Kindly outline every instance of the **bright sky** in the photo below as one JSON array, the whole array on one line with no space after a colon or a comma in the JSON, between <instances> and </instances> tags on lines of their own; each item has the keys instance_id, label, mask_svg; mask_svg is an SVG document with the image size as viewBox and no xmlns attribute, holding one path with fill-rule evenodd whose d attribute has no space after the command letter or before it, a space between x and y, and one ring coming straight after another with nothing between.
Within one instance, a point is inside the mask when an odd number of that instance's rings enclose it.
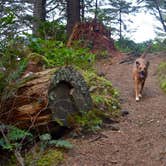
<instances>
[{"instance_id":1,"label":"bright sky","mask_svg":"<svg viewBox=\"0 0 166 166\"><path fill-rule=\"evenodd\" d=\"M142 9L136 14L132 14L132 13L128 15L124 14L122 15L122 19L123 19L127 27L128 32L124 33L124 29L122 33L122 35L123 35L134 41L138 43L141 42L146 41L151 39L155 39L157 36L156 32L155 34L156 28L156 26L161 27L162 29L162 27L161 23L157 20L155 16L150 14L150 11L145 11ZM137 0L125 0L128 2L132 2L134 6L137 6ZM117 36L113 36L114 39L119 38L119 36L115 35ZM129 18L132 22L127 21ZM145 4L140 4L143 5ZM108 0L104 0L106 1Z\"/></svg>"},{"instance_id":2,"label":"bright sky","mask_svg":"<svg viewBox=\"0 0 166 166\"><path fill-rule=\"evenodd\" d=\"M130 36L127 36L136 42L140 42L145 41L151 39L153 39L158 36L157 35L155 32L155 27L156 25L160 26L161 23L157 20L156 19L155 17L149 14L150 13L148 13L143 12L139 13L135 16L129 16L134 22L129 24L128 26L132 29L136 29L136 31L128 35Z\"/></svg>"},{"instance_id":3,"label":"bright sky","mask_svg":"<svg viewBox=\"0 0 166 166\"><path fill-rule=\"evenodd\" d=\"M156 27L162 27L161 23L156 19L156 17L150 14L149 15L149 11L141 11L134 16L132 15L128 16L133 22L134 23L129 23L129 28L134 30L135 28L135 32L128 34L127 38L128 37L138 43L141 42L156 38L157 36L156 32L155 34ZM131 2L135 5L137 5L136 0L127 0L125 1Z\"/></svg>"}]
</instances>

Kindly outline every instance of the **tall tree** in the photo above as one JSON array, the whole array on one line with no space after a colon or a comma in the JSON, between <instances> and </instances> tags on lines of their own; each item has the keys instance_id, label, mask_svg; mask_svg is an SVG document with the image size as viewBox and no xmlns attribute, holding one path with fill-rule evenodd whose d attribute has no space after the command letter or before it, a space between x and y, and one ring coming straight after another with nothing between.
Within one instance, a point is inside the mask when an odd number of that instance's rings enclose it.
<instances>
[{"instance_id":1,"label":"tall tree","mask_svg":"<svg viewBox=\"0 0 166 166\"><path fill-rule=\"evenodd\" d=\"M138 9L134 6L133 6L131 2L126 2L126 0L110 0L110 5L112 6L110 10L110 11L114 16L114 18L113 18L116 23L116 19L117 21L116 25L118 22L119 26L119 30L118 28L119 35L119 39L121 40L123 36L122 31L127 29L127 26L125 20L125 16L123 15L127 15L133 12L136 12L137 10Z\"/></svg>"},{"instance_id":2,"label":"tall tree","mask_svg":"<svg viewBox=\"0 0 166 166\"><path fill-rule=\"evenodd\" d=\"M81 14L81 21L84 21L85 17L85 1L84 0L80 0L81 6L80 5L81 12L80 16Z\"/></svg>"},{"instance_id":3,"label":"tall tree","mask_svg":"<svg viewBox=\"0 0 166 166\"><path fill-rule=\"evenodd\" d=\"M95 3L95 20L97 20L98 12L98 0L96 0Z\"/></svg>"},{"instance_id":4,"label":"tall tree","mask_svg":"<svg viewBox=\"0 0 166 166\"><path fill-rule=\"evenodd\" d=\"M35 1L34 1L33 16L34 17L33 20L34 18L33 25L33 34L37 36L38 36L38 30L42 22L44 22L46 18L46 0L37 0Z\"/></svg>"},{"instance_id":5,"label":"tall tree","mask_svg":"<svg viewBox=\"0 0 166 166\"><path fill-rule=\"evenodd\" d=\"M0 5L0 45L1 45L5 44L8 40L12 39L18 35L19 33L24 32L30 30L31 26L30 22L28 21L31 19L29 13L27 13L27 12L30 7L30 5L24 0L1 0Z\"/></svg>"},{"instance_id":6,"label":"tall tree","mask_svg":"<svg viewBox=\"0 0 166 166\"><path fill-rule=\"evenodd\" d=\"M67 36L69 37L75 24L78 22L80 22L80 0L67 0Z\"/></svg>"}]
</instances>

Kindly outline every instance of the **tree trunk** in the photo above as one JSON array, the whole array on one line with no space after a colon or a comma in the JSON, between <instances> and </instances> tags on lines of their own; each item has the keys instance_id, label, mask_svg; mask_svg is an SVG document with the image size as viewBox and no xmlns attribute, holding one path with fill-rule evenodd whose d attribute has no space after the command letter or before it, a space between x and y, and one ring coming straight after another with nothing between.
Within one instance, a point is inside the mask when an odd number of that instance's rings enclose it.
<instances>
[{"instance_id":1,"label":"tree trunk","mask_svg":"<svg viewBox=\"0 0 166 166\"><path fill-rule=\"evenodd\" d=\"M160 21L162 24L164 30L166 33L166 26L162 15L161 12L159 5L159 1L158 0L154 0L154 1L156 5L157 10L159 14Z\"/></svg>"},{"instance_id":2,"label":"tree trunk","mask_svg":"<svg viewBox=\"0 0 166 166\"><path fill-rule=\"evenodd\" d=\"M72 30L74 26L77 22L80 22L80 0L67 0L67 36L69 37L72 32Z\"/></svg>"},{"instance_id":3,"label":"tree trunk","mask_svg":"<svg viewBox=\"0 0 166 166\"><path fill-rule=\"evenodd\" d=\"M84 0L81 0L81 21L83 22L85 18L84 17L85 9L85 5Z\"/></svg>"},{"instance_id":4,"label":"tree trunk","mask_svg":"<svg viewBox=\"0 0 166 166\"><path fill-rule=\"evenodd\" d=\"M67 120L69 116L81 111L87 111L92 108L92 102L87 85L82 75L77 71L71 67L64 67L58 70L56 69L51 69L36 73L33 74L31 78L24 78L30 80L25 83L21 84L15 96L5 101L4 107L7 109L0 113L0 121L6 124L13 124L19 127L26 128L34 128L44 126L50 123L60 123L66 126L69 125Z\"/></svg>"},{"instance_id":5,"label":"tree trunk","mask_svg":"<svg viewBox=\"0 0 166 166\"><path fill-rule=\"evenodd\" d=\"M95 18L94 16L95 22L97 20L98 12L98 0L96 0L95 3Z\"/></svg>"},{"instance_id":6,"label":"tree trunk","mask_svg":"<svg viewBox=\"0 0 166 166\"><path fill-rule=\"evenodd\" d=\"M120 28L119 26L120 30L119 28L119 35L120 43L121 45L122 35L122 15L121 8L120 6L119 17L119 24Z\"/></svg>"},{"instance_id":7,"label":"tree trunk","mask_svg":"<svg viewBox=\"0 0 166 166\"><path fill-rule=\"evenodd\" d=\"M46 18L46 0L35 0L34 2L33 15L34 19L33 24L33 33L35 36L39 36L38 30L42 22L44 22Z\"/></svg>"}]
</instances>

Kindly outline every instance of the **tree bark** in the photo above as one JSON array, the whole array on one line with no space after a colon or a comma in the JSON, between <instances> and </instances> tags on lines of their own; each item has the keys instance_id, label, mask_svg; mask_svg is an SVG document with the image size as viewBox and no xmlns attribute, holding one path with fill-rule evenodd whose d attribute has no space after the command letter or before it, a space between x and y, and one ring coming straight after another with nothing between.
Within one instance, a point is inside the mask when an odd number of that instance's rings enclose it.
<instances>
[{"instance_id":1,"label":"tree bark","mask_svg":"<svg viewBox=\"0 0 166 166\"><path fill-rule=\"evenodd\" d=\"M35 36L39 36L39 35L38 31L41 24L41 23L45 21L46 17L46 0L35 0L34 2L33 15L34 19L33 24L33 33Z\"/></svg>"},{"instance_id":2,"label":"tree bark","mask_svg":"<svg viewBox=\"0 0 166 166\"><path fill-rule=\"evenodd\" d=\"M69 37L72 32L72 30L74 26L77 22L80 22L80 0L67 0L67 36Z\"/></svg>"},{"instance_id":3,"label":"tree bark","mask_svg":"<svg viewBox=\"0 0 166 166\"><path fill-rule=\"evenodd\" d=\"M84 0L81 0L81 21L83 22L85 18L84 17L85 9L85 5Z\"/></svg>"},{"instance_id":4,"label":"tree bark","mask_svg":"<svg viewBox=\"0 0 166 166\"><path fill-rule=\"evenodd\" d=\"M119 15L119 24L120 28L119 26L120 30L119 28L119 35L120 43L121 45L122 37L122 13L121 8L120 6Z\"/></svg>"},{"instance_id":5,"label":"tree bark","mask_svg":"<svg viewBox=\"0 0 166 166\"><path fill-rule=\"evenodd\" d=\"M95 21L97 21L98 11L98 0L96 0L95 3L95 18L94 16Z\"/></svg>"}]
</instances>

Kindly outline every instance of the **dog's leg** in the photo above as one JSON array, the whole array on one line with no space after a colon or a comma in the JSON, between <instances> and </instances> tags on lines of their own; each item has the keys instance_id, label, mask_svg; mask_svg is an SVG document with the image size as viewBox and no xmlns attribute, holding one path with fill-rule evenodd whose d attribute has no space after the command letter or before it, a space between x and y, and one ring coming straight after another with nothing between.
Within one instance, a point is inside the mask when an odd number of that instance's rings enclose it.
<instances>
[{"instance_id":1,"label":"dog's leg","mask_svg":"<svg viewBox=\"0 0 166 166\"><path fill-rule=\"evenodd\" d=\"M139 92L139 97L142 97L142 92L144 87L145 81L144 79L141 83L140 94Z\"/></svg>"},{"instance_id":2,"label":"dog's leg","mask_svg":"<svg viewBox=\"0 0 166 166\"><path fill-rule=\"evenodd\" d=\"M135 79L135 91L136 101L139 101L139 96L138 91L139 93L139 86L138 81L139 80Z\"/></svg>"}]
</instances>

